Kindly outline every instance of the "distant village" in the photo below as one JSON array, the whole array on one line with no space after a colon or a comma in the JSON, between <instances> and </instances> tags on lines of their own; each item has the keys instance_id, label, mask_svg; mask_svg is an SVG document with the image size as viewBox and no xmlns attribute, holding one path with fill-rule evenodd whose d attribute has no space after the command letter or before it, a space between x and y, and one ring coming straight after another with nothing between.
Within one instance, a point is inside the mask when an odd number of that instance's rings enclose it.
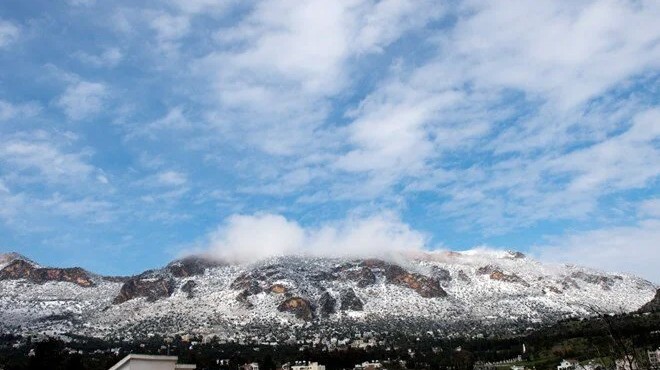
<instances>
[{"instance_id":1,"label":"distant village","mask_svg":"<svg viewBox=\"0 0 660 370\"><path fill-rule=\"evenodd\" d=\"M592 360L582 363L573 359L564 359L555 369L560 370L653 370L660 369L660 348L647 351L646 363L641 363L634 355L628 355L614 361L614 367L606 365L602 360ZM108 370L124 370L139 369L160 370L197 369L196 364L183 364L177 363L177 356L141 355L129 354ZM521 357L509 360L492 363L477 362L473 366L473 370L529 370L536 369L516 364L522 361ZM296 361L292 363L288 362L280 366L275 370L326 370L325 366L317 362L303 361ZM396 365L405 367L405 363L401 364L394 364L387 362L372 361L357 364L352 368L356 370L387 370L388 365ZM259 363L254 362L236 366L236 370L260 370ZM232 369L230 359L216 359L217 369Z\"/></svg>"},{"instance_id":2,"label":"distant village","mask_svg":"<svg viewBox=\"0 0 660 370\"><path fill-rule=\"evenodd\" d=\"M148 349L145 343L138 344L137 348L127 353L126 348L117 347L87 351L66 346L62 351L69 355L88 356L109 355L122 359L107 369L114 370L147 369L152 370L180 370L184 369L213 370L326 370L326 365L320 362L302 359L278 364L272 363L266 365L256 362L237 363L235 359L221 357L215 358L211 367L206 364L203 368L194 363L179 363L178 356L170 355L170 346L173 341L172 337L163 339L162 343L157 349L157 354L138 354ZM571 358L563 359L555 365L557 370L660 370L660 347L641 351L637 350L614 359L605 357L579 361ZM298 352L303 353L308 349L322 347L325 352L331 351L334 356L343 356L342 352L380 347L386 350L401 350L401 348L393 346L373 333L367 332L353 338L340 340L335 338L326 341L319 338L316 342L291 342L298 345ZM479 361L449 367L445 369L458 370L470 369L479 370L537 370L536 366L530 365L522 354L507 360L489 362ZM413 367L405 359L372 360L355 363L350 367L341 368L347 370L372 370L433 369L432 365L417 361ZM179 343L191 351L200 346L209 345L213 338L194 337L189 335L177 336ZM32 344L48 340L48 336L38 335L29 339ZM443 348L431 347L431 352L439 356L443 356ZM20 348L28 343L20 339L11 345L15 348ZM413 348L403 349L411 359L417 355ZM37 351L32 347L26 354L27 358L37 356ZM463 350L460 346L453 349L454 354L460 354ZM219 341L215 338L215 344L227 344L227 341ZM255 346L251 350L258 353L261 347ZM9 370L1 362L0 370ZM268 343L268 347L276 347L277 343ZM526 350L524 343L521 352L525 354ZM250 344L244 342L239 345ZM542 369L549 368L543 365Z\"/></svg>"}]
</instances>

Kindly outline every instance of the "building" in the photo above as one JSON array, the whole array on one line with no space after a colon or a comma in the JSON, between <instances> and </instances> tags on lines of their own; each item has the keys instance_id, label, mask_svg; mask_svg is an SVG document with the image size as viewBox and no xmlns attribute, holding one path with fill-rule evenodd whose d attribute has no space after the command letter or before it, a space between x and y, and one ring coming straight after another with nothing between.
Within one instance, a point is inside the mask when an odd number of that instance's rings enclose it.
<instances>
[{"instance_id":1,"label":"building","mask_svg":"<svg viewBox=\"0 0 660 370\"><path fill-rule=\"evenodd\" d=\"M354 369L357 370L383 370L383 367L381 363L377 362L363 362L363 363L356 365L355 365Z\"/></svg>"},{"instance_id":2,"label":"building","mask_svg":"<svg viewBox=\"0 0 660 370\"><path fill-rule=\"evenodd\" d=\"M196 369L196 365L186 364L177 364L178 357L174 356L160 356L152 355L130 354L109 369L110 370L173 370Z\"/></svg>"},{"instance_id":3,"label":"building","mask_svg":"<svg viewBox=\"0 0 660 370\"><path fill-rule=\"evenodd\" d=\"M325 370L325 366L321 365L317 362L305 362L301 361L296 363L289 368L292 370Z\"/></svg>"},{"instance_id":4,"label":"building","mask_svg":"<svg viewBox=\"0 0 660 370\"><path fill-rule=\"evenodd\" d=\"M259 370L259 364L255 362L251 363L247 363L242 366L242 369L245 370Z\"/></svg>"},{"instance_id":5,"label":"building","mask_svg":"<svg viewBox=\"0 0 660 370\"><path fill-rule=\"evenodd\" d=\"M629 355L624 356L626 357L619 359L615 360L616 370L639 370L639 367L636 361L633 356Z\"/></svg>"},{"instance_id":6,"label":"building","mask_svg":"<svg viewBox=\"0 0 660 370\"><path fill-rule=\"evenodd\" d=\"M657 349L652 351L647 351L649 364L651 369L660 369L660 348Z\"/></svg>"},{"instance_id":7,"label":"building","mask_svg":"<svg viewBox=\"0 0 660 370\"><path fill-rule=\"evenodd\" d=\"M571 359L565 359L557 366L557 370L578 370L582 368L577 360Z\"/></svg>"}]
</instances>

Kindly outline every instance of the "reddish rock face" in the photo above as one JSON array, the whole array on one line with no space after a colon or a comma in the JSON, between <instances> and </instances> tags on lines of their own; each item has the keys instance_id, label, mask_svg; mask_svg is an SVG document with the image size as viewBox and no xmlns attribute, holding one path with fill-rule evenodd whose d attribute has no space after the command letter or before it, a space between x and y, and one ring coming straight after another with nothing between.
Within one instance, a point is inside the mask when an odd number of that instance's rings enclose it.
<instances>
[{"instance_id":1,"label":"reddish rock face","mask_svg":"<svg viewBox=\"0 0 660 370\"><path fill-rule=\"evenodd\" d=\"M170 279L163 278L153 279L146 279L134 278L129 280L122 286L118 295L113 301L113 304L119 304L138 297L145 297L150 301L154 301L158 299L171 296L174 291L174 282Z\"/></svg>"},{"instance_id":2,"label":"reddish rock face","mask_svg":"<svg viewBox=\"0 0 660 370\"><path fill-rule=\"evenodd\" d=\"M401 267L381 260L366 260L363 264L368 267L381 269L385 277L387 282L412 289L425 298L446 297L447 295L437 279L428 277L417 273L412 273L407 271Z\"/></svg>"},{"instance_id":3,"label":"reddish rock face","mask_svg":"<svg viewBox=\"0 0 660 370\"><path fill-rule=\"evenodd\" d=\"M30 279L30 278L36 269L33 265L26 261L22 260L15 260L8 265L0 271L0 279L4 280L19 279Z\"/></svg>"},{"instance_id":4,"label":"reddish rock face","mask_svg":"<svg viewBox=\"0 0 660 370\"><path fill-rule=\"evenodd\" d=\"M288 290L288 288L282 284L274 284L269 288L270 292L278 294L282 294L287 292Z\"/></svg>"},{"instance_id":5,"label":"reddish rock face","mask_svg":"<svg viewBox=\"0 0 660 370\"><path fill-rule=\"evenodd\" d=\"M291 297L283 302L278 306L278 310L282 312L288 312L294 314L297 318L302 319L308 321L313 319L313 309L309 301L303 298L299 297Z\"/></svg>"},{"instance_id":6,"label":"reddish rock face","mask_svg":"<svg viewBox=\"0 0 660 370\"><path fill-rule=\"evenodd\" d=\"M416 291L421 296L426 298L441 297L446 297L447 293L442 288L437 280L420 274L406 272L406 273L394 276L391 280L392 282L402 286L405 286Z\"/></svg>"},{"instance_id":7,"label":"reddish rock face","mask_svg":"<svg viewBox=\"0 0 660 370\"><path fill-rule=\"evenodd\" d=\"M76 267L72 268L38 268L26 261L18 259L8 265L0 271L0 280L25 279L37 283L44 283L50 281L56 281L71 282L83 287L90 287L95 285L86 271L81 268Z\"/></svg>"},{"instance_id":8,"label":"reddish rock face","mask_svg":"<svg viewBox=\"0 0 660 370\"><path fill-rule=\"evenodd\" d=\"M511 275L505 274L499 270L495 270L497 271L493 271L490 275L490 279L495 280L513 283L518 283L528 287L529 285L528 283L521 278L515 274L509 274Z\"/></svg>"}]
</instances>

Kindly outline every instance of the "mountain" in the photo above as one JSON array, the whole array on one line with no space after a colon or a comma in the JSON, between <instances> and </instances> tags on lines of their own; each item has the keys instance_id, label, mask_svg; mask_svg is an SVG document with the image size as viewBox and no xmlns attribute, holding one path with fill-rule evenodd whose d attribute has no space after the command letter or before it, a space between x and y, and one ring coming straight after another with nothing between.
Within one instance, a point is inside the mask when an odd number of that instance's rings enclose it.
<instances>
[{"instance_id":1,"label":"mountain","mask_svg":"<svg viewBox=\"0 0 660 370\"><path fill-rule=\"evenodd\" d=\"M253 338L268 342L288 341L301 337L343 337L359 331L426 333L448 336L521 333L531 327L554 323L563 318L588 316L594 309L604 312L635 311L655 297L656 289L652 283L633 276L611 274L571 265L545 265L518 252L498 252L478 250L465 252L433 252L383 259L282 256L249 263L233 264L197 256L177 260L160 269L146 271L133 277L107 277L91 273L79 268L57 268L43 267L18 254L0 255L0 332L21 333L70 333L100 337L137 337L158 334L191 333L217 336L227 340Z\"/></svg>"},{"instance_id":2,"label":"mountain","mask_svg":"<svg viewBox=\"0 0 660 370\"><path fill-rule=\"evenodd\" d=\"M642 306L639 310L640 314L641 313L660 312L660 289L658 289L653 299L649 302Z\"/></svg>"}]
</instances>

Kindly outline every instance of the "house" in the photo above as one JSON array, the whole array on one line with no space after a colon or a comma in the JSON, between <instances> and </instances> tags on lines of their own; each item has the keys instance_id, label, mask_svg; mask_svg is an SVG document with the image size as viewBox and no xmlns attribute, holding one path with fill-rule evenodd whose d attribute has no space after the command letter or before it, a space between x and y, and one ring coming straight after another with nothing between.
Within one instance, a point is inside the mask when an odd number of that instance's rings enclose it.
<instances>
[{"instance_id":1,"label":"house","mask_svg":"<svg viewBox=\"0 0 660 370\"><path fill-rule=\"evenodd\" d=\"M242 370L259 370L259 364L255 362L251 363L247 363L242 366Z\"/></svg>"},{"instance_id":2,"label":"house","mask_svg":"<svg viewBox=\"0 0 660 370\"><path fill-rule=\"evenodd\" d=\"M649 364L651 369L660 369L660 348L651 351L647 351Z\"/></svg>"},{"instance_id":3,"label":"house","mask_svg":"<svg viewBox=\"0 0 660 370\"><path fill-rule=\"evenodd\" d=\"M317 362L305 362L301 361L291 366L291 370L325 370L325 366L321 365Z\"/></svg>"},{"instance_id":4,"label":"house","mask_svg":"<svg viewBox=\"0 0 660 370\"><path fill-rule=\"evenodd\" d=\"M615 360L616 370L639 370L639 367L636 361L633 356L629 355L624 356L626 357L619 359Z\"/></svg>"},{"instance_id":5,"label":"house","mask_svg":"<svg viewBox=\"0 0 660 370\"><path fill-rule=\"evenodd\" d=\"M110 370L173 370L196 369L196 365L186 364L177 364L178 357L174 356L162 356L152 355L130 354L109 369Z\"/></svg>"},{"instance_id":6,"label":"house","mask_svg":"<svg viewBox=\"0 0 660 370\"><path fill-rule=\"evenodd\" d=\"M357 370L382 370L383 368L382 364L378 362L364 362L361 364L355 365L354 369Z\"/></svg>"},{"instance_id":7,"label":"house","mask_svg":"<svg viewBox=\"0 0 660 370\"><path fill-rule=\"evenodd\" d=\"M557 366L557 370L577 370L582 369L582 368L577 360L571 359L565 359Z\"/></svg>"}]
</instances>

